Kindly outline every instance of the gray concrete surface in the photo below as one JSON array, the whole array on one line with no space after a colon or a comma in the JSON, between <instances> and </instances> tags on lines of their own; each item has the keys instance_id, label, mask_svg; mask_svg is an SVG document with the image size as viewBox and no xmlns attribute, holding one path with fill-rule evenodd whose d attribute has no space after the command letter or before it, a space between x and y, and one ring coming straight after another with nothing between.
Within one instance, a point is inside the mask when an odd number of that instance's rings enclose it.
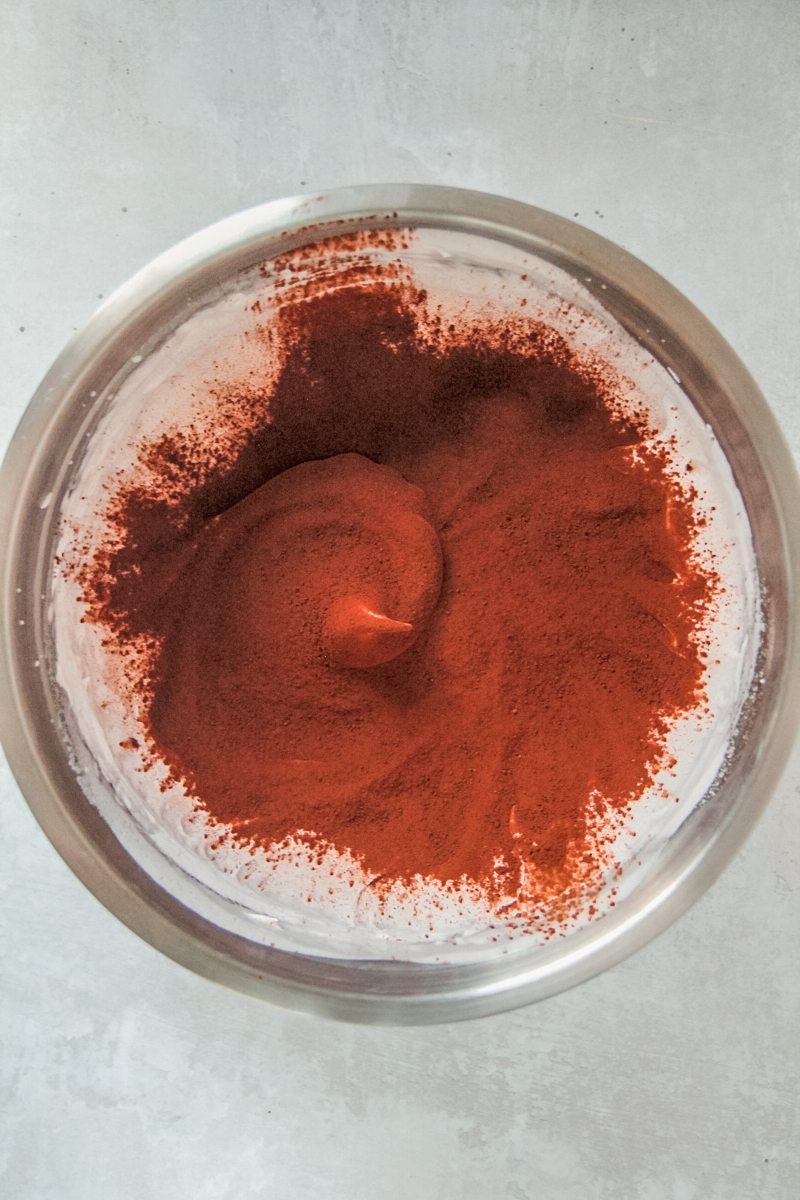
<instances>
[{"instance_id":1,"label":"gray concrete surface","mask_svg":"<svg viewBox=\"0 0 800 1200\"><path fill-rule=\"evenodd\" d=\"M34 386L67 337L87 318L98 300L153 254L218 216L273 196L357 181L403 179L452 183L505 193L580 220L644 258L685 292L715 321L758 377L796 451L800 450L798 301L800 285L800 6L792 0L656 2L545 0L361 0L6 0L0 15L3 41L0 437L4 445ZM68 872L31 818L6 767L0 781L0 1193L12 1200L230 1200L241 1197L508 1200L747 1200L800 1195L800 976L800 827L797 759L764 820L732 868L684 920L638 956L587 986L532 1009L478 1023L413 1031L340 1027L240 998L188 974L142 943L106 913Z\"/></svg>"}]
</instances>

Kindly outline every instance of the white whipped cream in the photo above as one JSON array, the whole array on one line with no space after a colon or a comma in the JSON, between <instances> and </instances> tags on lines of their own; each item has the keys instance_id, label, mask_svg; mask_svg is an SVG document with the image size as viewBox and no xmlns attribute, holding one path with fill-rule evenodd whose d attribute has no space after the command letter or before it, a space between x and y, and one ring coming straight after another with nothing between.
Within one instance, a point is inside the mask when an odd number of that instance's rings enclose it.
<instances>
[{"instance_id":1,"label":"white whipped cream","mask_svg":"<svg viewBox=\"0 0 800 1200\"><path fill-rule=\"evenodd\" d=\"M454 962L491 956L509 948L521 934L474 888L443 889L423 880L411 890L398 884L387 897L376 896L358 862L331 847L320 866L299 842L276 853L245 850L217 840L220 832L158 764L143 772L145 754L119 748L131 736L144 743L141 725L126 700L119 660L103 643L104 629L82 621L78 583L54 570L50 602L56 678L65 696L65 721L76 770L87 793L129 851L155 879L213 922L267 945L331 955ZM627 403L646 410L656 441L675 439L675 461L693 464L691 477L706 524L698 545L725 584L707 630L711 642L706 681L709 714L684 716L671 731L668 747L677 762L635 805L613 847L621 872L610 872L596 904L600 915L616 897L635 891L651 859L701 801L720 773L756 671L760 623L758 576L747 515L727 461L710 427L702 420L674 377L624 331L586 286L552 264L476 235L418 229L403 256L415 282L446 315L489 315L510 310L551 324L580 355L600 355L626 381ZM280 362L258 333L276 304L275 279L254 269L219 290L155 347L143 347L131 360L129 372L101 396L103 414L89 437L62 506L62 533L57 552L68 555L75 544L74 529L96 546L108 531L103 515L117 486L134 468L140 443L174 429L230 426L231 443L237 440L236 422L216 401L214 391L251 373L268 387ZM376 260L394 259L394 252L374 250ZM583 913L564 931L586 924Z\"/></svg>"}]
</instances>

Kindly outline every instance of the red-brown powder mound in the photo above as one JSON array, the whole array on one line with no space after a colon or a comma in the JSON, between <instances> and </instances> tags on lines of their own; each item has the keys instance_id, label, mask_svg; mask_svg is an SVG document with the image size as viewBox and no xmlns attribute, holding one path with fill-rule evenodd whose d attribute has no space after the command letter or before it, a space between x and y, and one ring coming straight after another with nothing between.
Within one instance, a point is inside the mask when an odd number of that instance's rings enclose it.
<instances>
[{"instance_id":1,"label":"red-brown powder mound","mask_svg":"<svg viewBox=\"0 0 800 1200\"><path fill-rule=\"evenodd\" d=\"M150 665L131 685L144 704L150 745L206 811L244 843L271 846L294 834L349 850L381 879L473 880L490 884L499 859L502 891L515 894L524 862L568 890L576 860L592 855L592 797L601 794L614 817L638 797L664 761L664 737L672 719L702 702L703 647L696 631L715 584L693 554L694 500L671 478L667 453L644 449L645 419L625 414L604 372L577 362L555 333L535 323L435 331L419 316L425 299L388 283L350 288L295 304L283 318L285 364L270 396L247 395L252 431L236 458L191 484L199 447L171 439L145 449L150 471L162 454L170 499L130 483L113 507L115 538L81 573L88 610L122 647L148 640ZM325 620L344 596L415 630L388 660L354 666L332 652Z\"/></svg>"}]
</instances>

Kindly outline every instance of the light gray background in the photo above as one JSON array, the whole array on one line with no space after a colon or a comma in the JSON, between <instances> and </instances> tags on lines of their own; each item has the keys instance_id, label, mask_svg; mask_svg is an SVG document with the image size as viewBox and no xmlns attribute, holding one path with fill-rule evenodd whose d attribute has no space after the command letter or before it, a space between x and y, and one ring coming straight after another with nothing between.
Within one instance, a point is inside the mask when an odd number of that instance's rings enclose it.
<instances>
[{"instance_id":1,"label":"light gray background","mask_svg":"<svg viewBox=\"0 0 800 1200\"><path fill-rule=\"evenodd\" d=\"M619 242L667 276L706 312L750 365L798 451L800 236L800 6L792 0L655 2L438 0L283 0L6 0L2 8L2 339L0 381L3 445L44 369L99 300L154 254L215 218L270 197L353 182L400 179L463 185L507 194L573 217ZM714 890L657 943L598 980L532 1009L467 1025L415 1030L349 1028L267 1007L193 977L133 937L76 882L39 832L6 768L2 777L0 909L0 1193L14 1200L227 1200L235 1197L466 1200L793 1198L800 1194L799 768L796 761L754 837Z\"/></svg>"}]
</instances>

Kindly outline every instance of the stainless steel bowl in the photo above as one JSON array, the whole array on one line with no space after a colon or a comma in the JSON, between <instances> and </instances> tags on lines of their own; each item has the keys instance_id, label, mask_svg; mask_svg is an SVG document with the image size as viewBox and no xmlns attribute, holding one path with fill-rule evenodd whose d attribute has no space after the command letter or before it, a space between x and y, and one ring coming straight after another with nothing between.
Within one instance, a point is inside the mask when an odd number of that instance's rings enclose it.
<instances>
[{"instance_id":1,"label":"stainless steel bowl","mask_svg":"<svg viewBox=\"0 0 800 1200\"><path fill-rule=\"evenodd\" d=\"M800 656L797 589L800 576L800 490L789 453L765 401L741 362L709 322L667 282L616 245L568 221L524 204L474 192L424 186L380 185L275 201L231 217L195 235L149 264L109 299L59 357L31 401L11 444L0 477L0 525L7 533L7 549L2 566L1 734L13 770L33 812L59 853L96 896L135 932L185 966L220 982L281 1003L351 1020L411 1023L460 1019L512 1008L562 991L611 966L666 928L704 892L739 848L766 804L790 750L800 709ZM684 391L714 431L728 459L749 516L764 601L761 677L720 782L662 848L645 881L604 917L567 938L539 946L521 945L494 960L452 965L352 959L268 947L219 923L196 905L178 878L141 855L134 856L80 787L58 715L59 698L48 667L50 650L44 602L61 499L69 487L75 450L92 426L104 391L141 347L176 325L209 290L239 271L316 239L333 221L337 232L408 225L473 233L531 253L578 277L640 344L681 379Z\"/></svg>"}]
</instances>

